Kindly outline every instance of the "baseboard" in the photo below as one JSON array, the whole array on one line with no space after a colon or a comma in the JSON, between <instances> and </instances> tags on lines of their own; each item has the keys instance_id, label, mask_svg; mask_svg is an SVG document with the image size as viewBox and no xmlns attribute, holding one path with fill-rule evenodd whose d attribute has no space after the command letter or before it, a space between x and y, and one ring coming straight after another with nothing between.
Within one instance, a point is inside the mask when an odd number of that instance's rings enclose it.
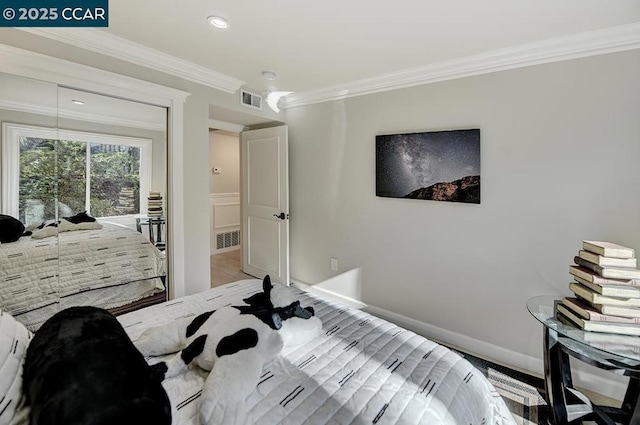
<instances>
[{"instance_id":1,"label":"baseboard","mask_svg":"<svg viewBox=\"0 0 640 425\"><path fill-rule=\"evenodd\" d=\"M210 250L210 256L211 256L228 252L240 250L242 246L238 245L231 247L218 249L212 248Z\"/></svg>"},{"instance_id":2,"label":"baseboard","mask_svg":"<svg viewBox=\"0 0 640 425\"><path fill-rule=\"evenodd\" d=\"M541 378L544 371L542 358L537 358L448 330L384 309L347 297L333 291L329 291L315 285L311 285L298 280L292 279L292 284L300 289L326 297L334 301L343 303L353 308L361 309L373 315L387 320L414 332L427 338L461 350L468 353ZM626 389L626 383L606 376L599 376L586 370L577 362L572 362L572 372L576 386L584 388L591 391L619 401L623 399ZM606 375L617 376L610 373Z\"/></svg>"}]
</instances>

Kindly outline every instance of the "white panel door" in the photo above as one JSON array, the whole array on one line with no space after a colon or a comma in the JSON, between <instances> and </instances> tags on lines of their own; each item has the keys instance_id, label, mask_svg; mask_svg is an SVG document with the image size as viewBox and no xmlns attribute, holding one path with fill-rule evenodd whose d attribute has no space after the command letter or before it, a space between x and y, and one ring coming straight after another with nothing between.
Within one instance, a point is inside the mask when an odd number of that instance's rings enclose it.
<instances>
[{"instance_id":1,"label":"white panel door","mask_svg":"<svg viewBox=\"0 0 640 425\"><path fill-rule=\"evenodd\" d=\"M268 273L272 281L289 285L289 231L288 154L287 125L269 128L242 132L241 136L242 224L242 266L245 273L261 279Z\"/></svg>"}]
</instances>

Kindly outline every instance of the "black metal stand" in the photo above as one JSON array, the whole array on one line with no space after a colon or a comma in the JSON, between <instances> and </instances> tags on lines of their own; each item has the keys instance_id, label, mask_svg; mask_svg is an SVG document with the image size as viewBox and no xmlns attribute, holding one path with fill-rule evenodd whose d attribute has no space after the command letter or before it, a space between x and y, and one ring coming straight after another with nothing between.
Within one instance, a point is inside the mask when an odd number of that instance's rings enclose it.
<instances>
[{"instance_id":1,"label":"black metal stand","mask_svg":"<svg viewBox=\"0 0 640 425\"><path fill-rule=\"evenodd\" d=\"M165 244L162 240L162 226L165 222L165 219L162 217L147 217L143 222L140 218L136 218L136 227L138 232L142 233L141 225L147 225L149 230L149 238L151 243L161 250L165 249ZM156 227L156 231L154 236L154 224Z\"/></svg>"},{"instance_id":2,"label":"black metal stand","mask_svg":"<svg viewBox=\"0 0 640 425\"><path fill-rule=\"evenodd\" d=\"M550 421L556 425L561 425L588 420L603 425L614 425L618 423L628 425L640 425L640 406L638 399L640 392L640 368L616 362L612 359L601 359L587 355L583 350L577 351L568 344L564 344L557 332L544 326L544 367L546 396L550 412ZM569 355L587 363L602 369L611 371L617 374L629 376L630 380L626 392L621 408L615 408L596 405L591 403L591 407L570 390L573 386L569 359Z\"/></svg>"}]
</instances>

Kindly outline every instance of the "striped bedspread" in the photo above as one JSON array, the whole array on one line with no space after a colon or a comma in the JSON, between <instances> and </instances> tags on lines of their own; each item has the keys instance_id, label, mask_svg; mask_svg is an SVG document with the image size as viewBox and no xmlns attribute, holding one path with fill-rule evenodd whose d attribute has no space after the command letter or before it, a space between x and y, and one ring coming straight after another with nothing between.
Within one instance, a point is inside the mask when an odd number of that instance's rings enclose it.
<instances>
[{"instance_id":1,"label":"striped bedspread","mask_svg":"<svg viewBox=\"0 0 640 425\"><path fill-rule=\"evenodd\" d=\"M290 288L298 293L302 306L313 306L317 316L323 321L323 333L312 343L284 351L281 356L266 365L258 385L247 401L251 417L256 424L307 424L312 425L335 424L513 424L514 420L499 394L479 371L453 351L377 317L317 297L297 289ZM181 317L193 317L200 313L232 304L242 304L242 299L261 290L261 281L252 279L234 283L123 315L118 317L134 341L147 327L159 326ZM172 403L173 423L197 425L202 386L207 374L193 365L185 375L165 380L164 384ZM151 364L159 359L149 359Z\"/></svg>"},{"instance_id":2,"label":"striped bedspread","mask_svg":"<svg viewBox=\"0 0 640 425\"><path fill-rule=\"evenodd\" d=\"M31 330L35 330L49 317L58 310L75 305L93 305L105 308L117 307L165 289L159 277L165 275L165 256L141 234L129 228L109 223L103 223L103 229L65 232L53 237L37 240L23 236L19 241L0 245L0 306Z\"/></svg>"}]
</instances>

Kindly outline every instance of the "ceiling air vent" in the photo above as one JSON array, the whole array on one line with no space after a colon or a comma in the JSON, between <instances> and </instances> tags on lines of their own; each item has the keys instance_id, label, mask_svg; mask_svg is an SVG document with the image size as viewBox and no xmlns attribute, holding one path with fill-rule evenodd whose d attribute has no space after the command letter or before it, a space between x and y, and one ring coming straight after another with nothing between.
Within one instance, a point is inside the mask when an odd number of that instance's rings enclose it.
<instances>
[{"instance_id":1,"label":"ceiling air vent","mask_svg":"<svg viewBox=\"0 0 640 425\"><path fill-rule=\"evenodd\" d=\"M240 93L240 101L242 105L255 109L262 110L262 96L248 91L241 88Z\"/></svg>"}]
</instances>

